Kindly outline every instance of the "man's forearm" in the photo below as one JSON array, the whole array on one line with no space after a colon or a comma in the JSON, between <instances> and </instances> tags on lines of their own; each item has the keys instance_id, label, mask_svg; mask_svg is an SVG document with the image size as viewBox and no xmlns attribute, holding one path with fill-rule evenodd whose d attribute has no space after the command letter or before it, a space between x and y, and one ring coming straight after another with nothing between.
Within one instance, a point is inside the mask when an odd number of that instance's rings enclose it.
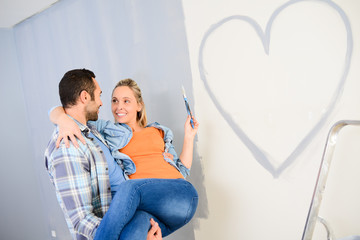
<instances>
[{"instance_id":1,"label":"man's forearm","mask_svg":"<svg viewBox=\"0 0 360 240\"><path fill-rule=\"evenodd\" d=\"M87 160L74 148L63 148L58 150L52 157L52 161L50 161L50 175L53 176L53 181L57 194L60 205L63 205L63 210L68 217L75 232L76 232L87 237L93 237L94 233L102 220L93 213L92 199L88 195L91 191L91 183L89 170L86 164Z\"/></svg>"}]
</instances>

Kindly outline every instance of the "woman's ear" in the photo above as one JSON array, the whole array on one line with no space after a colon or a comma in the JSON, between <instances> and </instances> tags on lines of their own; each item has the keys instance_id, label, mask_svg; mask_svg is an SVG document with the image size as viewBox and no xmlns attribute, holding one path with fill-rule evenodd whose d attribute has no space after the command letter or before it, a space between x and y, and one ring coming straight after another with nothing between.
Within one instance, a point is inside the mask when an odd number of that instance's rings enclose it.
<instances>
[{"instance_id":1,"label":"woman's ear","mask_svg":"<svg viewBox=\"0 0 360 240\"><path fill-rule=\"evenodd\" d=\"M138 112L140 112L141 111L143 107L143 103L138 103L137 113Z\"/></svg>"}]
</instances>

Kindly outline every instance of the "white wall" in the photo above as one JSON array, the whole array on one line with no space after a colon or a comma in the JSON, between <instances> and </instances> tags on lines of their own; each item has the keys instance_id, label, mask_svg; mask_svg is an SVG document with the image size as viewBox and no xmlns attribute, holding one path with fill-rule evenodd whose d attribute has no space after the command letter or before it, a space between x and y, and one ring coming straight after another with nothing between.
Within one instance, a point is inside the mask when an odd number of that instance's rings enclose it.
<instances>
[{"instance_id":1,"label":"white wall","mask_svg":"<svg viewBox=\"0 0 360 240\"><path fill-rule=\"evenodd\" d=\"M332 124L341 119L360 119L359 80L359 67L360 1L287 1L281 0L231 1L183 0L193 80L196 113L201 125L198 144L199 153L202 159L209 210L208 218L202 219L196 232L196 239L277 239L284 240L301 238L328 130ZM333 220L336 237L360 234L358 216L360 212L357 204L352 201L353 205L341 205L357 213L340 217L347 227L339 227ZM358 198L360 194L355 180L351 183L353 196L327 197L326 201L333 199L330 205L335 208L338 198ZM351 162L358 161L358 152L342 150L335 161L354 155ZM359 173L360 164L347 164L342 162L349 174ZM360 138L356 131L350 131L348 137L341 138L350 143L352 138ZM339 186L350 186L341 178L336 178ZM325 239L323 231L317 229L318 239Z\"/></svg>"}]
</instances>

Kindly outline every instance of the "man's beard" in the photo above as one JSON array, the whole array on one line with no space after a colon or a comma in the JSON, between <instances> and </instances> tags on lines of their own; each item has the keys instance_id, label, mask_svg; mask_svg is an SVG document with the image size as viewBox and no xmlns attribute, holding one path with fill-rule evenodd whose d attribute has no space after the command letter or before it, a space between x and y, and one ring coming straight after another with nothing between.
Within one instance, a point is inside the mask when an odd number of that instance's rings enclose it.
<instances>
[{"instance_id":1,"label":"man's beard","mask_svg":"<svg viewBox=\"0 0 360 240\"><path fill-rule=\"evenodd\" d=\"M86 117L87 121L94 121L98 120L98 115L97 111L92 111L94 112L88 112L86 113Z\"/></svg>"}]
</instances>

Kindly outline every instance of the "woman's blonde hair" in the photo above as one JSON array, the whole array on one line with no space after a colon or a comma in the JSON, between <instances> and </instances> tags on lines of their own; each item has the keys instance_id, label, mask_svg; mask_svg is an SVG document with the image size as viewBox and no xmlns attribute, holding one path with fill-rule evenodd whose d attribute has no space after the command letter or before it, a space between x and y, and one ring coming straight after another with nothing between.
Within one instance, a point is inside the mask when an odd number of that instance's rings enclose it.
<instances>
[{"instance_id":1,"label":"woman's blonde hair","mask_svg":"<svg viewBox=\"0 0 360 240\"><path fill-rule=\"evenodd\" d=\"M133 80L129 78L121 80L118 82L113 90L112 94L117 87L126 86L130 88L133 92L135 96L137 103L142 105L141 111L137 112L137 121L141 127L145 127L147 124L147 119L144 101L143 100L141 91L137 83Z\"/></svg>"}]
</instances>

